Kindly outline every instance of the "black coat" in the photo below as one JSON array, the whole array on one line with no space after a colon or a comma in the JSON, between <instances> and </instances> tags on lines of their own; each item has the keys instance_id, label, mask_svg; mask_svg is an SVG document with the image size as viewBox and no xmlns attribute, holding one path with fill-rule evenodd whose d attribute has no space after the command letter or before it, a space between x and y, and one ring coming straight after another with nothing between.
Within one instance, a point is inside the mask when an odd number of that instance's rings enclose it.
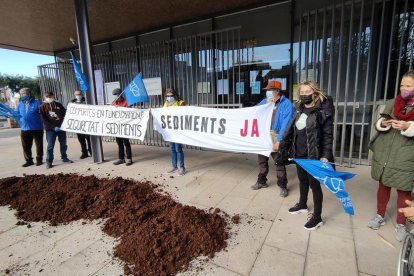
<instances>
[{"instance_id":1,"label":"black coat","mask_svg":"<svg viewBox=\"0 0 414 276\"><path fill-rule=\"evenodd\" d=\"M308 116L306 123L306 132L308 147L308 154L307 158L312 159L319 159L323 157L327 158L330 162L334 162L333 153L333 135L334 129L333 125L334 119L334 107L332 98L328 96L327 99L322 102L318 100L315 105L315 107ZM279 154L277 164L288 163L287 158L292 158L296 157L296 144L295 146L297 135L295 125L302 113L304 108L302 103L295 107L295 115L291 122L290 122L279 146Z\"/></svg>"},{"instance_id":2,"label":"black coat","mask_svg":"<svg viewBox=\"0 0 414 276\"><path fill-rule=\"evenodd\" d=\"M85 97L82 96L81 102L77 102L77 99L75 98L71 100L71 103L84 104L86 104L86 100Z\"/></svg>"}]
</instances>

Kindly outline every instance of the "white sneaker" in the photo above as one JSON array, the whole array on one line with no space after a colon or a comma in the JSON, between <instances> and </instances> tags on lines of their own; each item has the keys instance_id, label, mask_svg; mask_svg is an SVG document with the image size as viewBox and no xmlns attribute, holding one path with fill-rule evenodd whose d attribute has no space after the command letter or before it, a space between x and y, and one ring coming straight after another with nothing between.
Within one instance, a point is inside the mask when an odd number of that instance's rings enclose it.
<instances>
[{"instance_id":1,"label":"white sneaker","mask_svg":"<svg viewBox=\"0 0 414 276\"><path fill-rule=\"evenodd\" d=\"M179 168L178 171L178 175L180 176L184 176L186 173L186 169L184 168Z\"/></svg>"},{"instance_id":2,"label":"white sneaker","mask_svg":"<svg viewBox=\"0 0 414 276\"><path fill-rule=\"evenodd\" d=\"M166 172L169 174L170 174L176 171L177 169L177 167L173 167L171 168Z\"/></svg>"},{"instance_id":3,"label":"white sneaker","mask_svg":"<svg viewBox=\"0 0 414 276\"><path fill-rule=\"evenodd\" d=\"M381 226L385 225L386 223L383 217L382 216L377 214L372 219L368 221L367 226L372 229L374 230L378 230Z\"/></svg>"},{"instance_id":4,"label":"white sneaker","mask_svg":"<svg viewBox=\"0 0 414 276\"><path fill-rule=\"evenodd\" d=\"M401 242L404 238L407 233L406 226L402 224L397 224L395 227L396 237L397 241Z\"/></svg>"}]
</instances>

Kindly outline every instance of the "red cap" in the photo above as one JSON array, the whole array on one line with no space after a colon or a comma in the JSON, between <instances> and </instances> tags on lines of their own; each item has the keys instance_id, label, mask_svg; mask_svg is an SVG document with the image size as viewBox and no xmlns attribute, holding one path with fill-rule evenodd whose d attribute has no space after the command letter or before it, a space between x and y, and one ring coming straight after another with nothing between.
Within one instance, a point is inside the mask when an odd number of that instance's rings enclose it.
<instances>
[{"instance_id":1,"label":"red cap","mask_svg":"<svg viewBox=\"0 0 414 276\"><path fill-rule=\"evenodd\" d=\"M276 81L272 80L274 81L269 81L267 85L264 89L265 90L273 90L275 89L282 90L282 86L281 82L277 81Z\"/></svg>"}]
</instances>

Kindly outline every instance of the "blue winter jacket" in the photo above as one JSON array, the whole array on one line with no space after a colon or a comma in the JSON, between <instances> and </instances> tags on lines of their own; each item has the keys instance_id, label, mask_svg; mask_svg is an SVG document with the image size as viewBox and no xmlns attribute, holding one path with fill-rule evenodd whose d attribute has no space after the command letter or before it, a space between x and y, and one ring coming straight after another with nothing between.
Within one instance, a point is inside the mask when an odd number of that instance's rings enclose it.
<instances>
[{"instance_id":1,"label":"blue winter jacket","mask_svg":"<svg viewBox=\"0 0 414 276\"><path fill-rule=\"evenodd\" d=\"M22 131L37 130L43 130L43 125L39 110L41 103L37 100L33 98L32 97L27 108L27 110L24 102L20 102L17 109L18 113L22 116L20 120L21 124L20 126Z\"/></svg>"},{"instance_id":2,"label":"blue winter jacket","mask_svg":"<svg viewBox=\"0 0 414 276\"><path fill-rule=\"evenodd\" d=\"M291 101L287 99L283 94L280 99L274 119L271 125L271 130L276 131L274 132L278 133L276 140L279 142L281 141L283 134L287 126L292 119L294 114L294 107ZM266 104L267 100L265 97L258 105L261 105Z\"/></svg>"}]
</instances>

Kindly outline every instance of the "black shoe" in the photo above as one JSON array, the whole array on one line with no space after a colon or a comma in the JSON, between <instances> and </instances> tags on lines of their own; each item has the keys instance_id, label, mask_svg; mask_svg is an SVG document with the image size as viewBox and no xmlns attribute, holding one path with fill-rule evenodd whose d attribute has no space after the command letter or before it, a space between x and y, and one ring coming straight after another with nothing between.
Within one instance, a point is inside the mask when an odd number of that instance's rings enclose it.
<instances>
[{"instance_id":1,"label":"black shoe","mask_svg":"<svg viewBox=\"0 0 414 276\"><path fill-rule=\"evenodd\" d=\"M73 163L73 161L67 158L63 159L62 158L62 162L67 164L72 163Z\"/></svg>"},{"instance_id":2,"label":"black shoe","mask_svg":"<svg viewBox=\"0 0 414 276\"><path fill-rule=\"evenodd\" d=\"M320 216L315 216L317 215L313 214L306 224L304 226L305 229L310 231L315 230L319 227L323 225L323 222Z\"/></svg>"},{"instance_id":3,"label":"black shoe","mask_svg":"<svg viewBox=\"0 0 414 276\"><path fill-rule=\"evenodd\" d=\"M303 206L298 203L296 203L294 207L293 207L288 210L289 212L289 213L293 214L308 213L308 211L307 206Z\"/></svg>"},{"instance_id":4,"label":"black shoe","mask_svg":"<svg viewBox=\"0 0 414 276\"><path fill-rule=\"evenodd\" d=\"M288 195L288 190L289 189L285 188L280 187L280 197L287 197Z\"/></svg>"},{"instance_id":5,"label":"black shoe","mask_svg":"<svg viewBox=\"0 0 414 276\"><path fill-rule=\"evenodd\" d=\"M252 191L253 190L257 190L263 188L267 188L268 186L268 184L266 183L262 183L264 184L257 182L255 184L251 186Z\"/></svg>"},{"instance_id":6,"label":"black shoe","mask_svg":"<svg viewBox=\"0 0 414 276\"><path fill-rule=\"evenodd\" d=\"M21 166L23 167L27 167L35 164L34 163L34 162L30 160L31 161L27 161Z\"/></svg>"},{"instance_id":7,"label":"black shoe","mask_svg":"<svg viewBox=\"0 0 414 276\"><path fill-rule=\"evenodd\" d=\"M90 156L86 153L82 153L82 156L81 154L80 159L84 159Z\"/></svg>"},{"instance_id":8,"label":"black shoe","mask_svg":"<svg viewBox=\"0 0 414 276\"><path fill-rule=\"evenodd\" d=\"M53 167L54 166L50 163L47 163L46 166L47 169L49 169Z\"/></svg>"},{"instance_id":9,"label":"black shoe","mask_svg":"<svg viewBox=\"0 0 414 276\"><path fill-rule=\"evenodd\" d=\"M128 166L132 165L133 161L132 163L132 159L127 159L126 162L126 166Z\"/></svg>"},{"instance_id":10,"label":"black shoe","mask_svg":"<svg viewBox=\"0 0 414 276\"><path fill-rule=\"evenodd\" d=\"M44 163L43 162L42 160L38 160L36 163L36 166L40 166Z\"/></svg>"}]
</instances>

